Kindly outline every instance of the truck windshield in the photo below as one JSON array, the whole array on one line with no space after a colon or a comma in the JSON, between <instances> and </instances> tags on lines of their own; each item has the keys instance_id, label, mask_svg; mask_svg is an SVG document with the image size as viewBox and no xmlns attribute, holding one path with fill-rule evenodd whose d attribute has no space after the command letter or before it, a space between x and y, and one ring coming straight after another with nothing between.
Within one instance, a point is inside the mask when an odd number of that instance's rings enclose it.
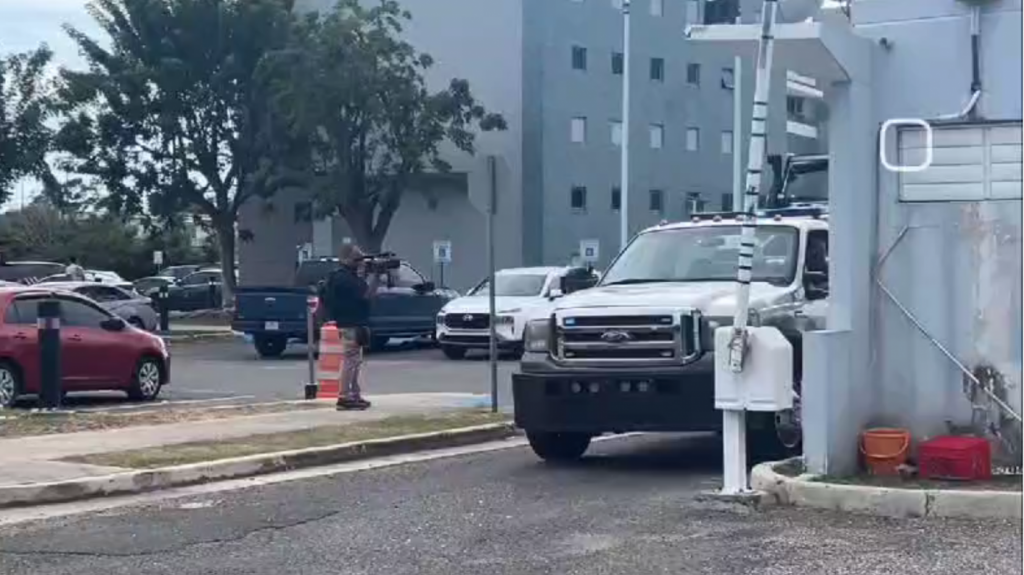
<instances>
[{"instance_id":1,"label":"truck windshield","mask_svg":"<svg viewBox=\"0 0 1024 575\"><path fill-rule=\"evenodd\" d=\"M543 275L523 274L496 274L495 279L496 288L494 296L522 297L537 296L541 295L547 276ZM485 280L474 289L469 295L486 295L490 290L489 280Z\"/></svg>"},{"instance_id":2,"label":"truck windshield","mask_svg":"<svg viewBox=\"0 0 1024 575\"><path fill-rule=\"evenodd\" d=\"M600 285L663 282L731 281L736 277L741 229L739 225L717 225L704 227L689 227L648 232L635 238L607 271ZM786 286L794 280L799 241L798 230L789 226L766 225L757 227L755 238L755 251L753 260L752 281Z\"/></svg>"}]
</instances>

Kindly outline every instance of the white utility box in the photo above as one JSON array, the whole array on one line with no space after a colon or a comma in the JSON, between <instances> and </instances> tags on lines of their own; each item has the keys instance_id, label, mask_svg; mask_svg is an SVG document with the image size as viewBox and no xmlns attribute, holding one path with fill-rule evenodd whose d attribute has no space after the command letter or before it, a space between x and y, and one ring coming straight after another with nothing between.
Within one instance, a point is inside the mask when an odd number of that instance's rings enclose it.
<instances>
[{"instance_id":1,"label":"white utility box","mask_svg":"<svg viewBox=\"0 0 1024 575\"><path fill-rule=\"evenodd\" d=\"M773 412L791 409L793 402L793 352L791 344L779 330L773 327L747 327L747 350L742 372L736 373L729 367L730 344L733 333L733 327L720 327L715 330L715 407L721 410L742 410L766 412Z\"/></svg>"}]
</instances>

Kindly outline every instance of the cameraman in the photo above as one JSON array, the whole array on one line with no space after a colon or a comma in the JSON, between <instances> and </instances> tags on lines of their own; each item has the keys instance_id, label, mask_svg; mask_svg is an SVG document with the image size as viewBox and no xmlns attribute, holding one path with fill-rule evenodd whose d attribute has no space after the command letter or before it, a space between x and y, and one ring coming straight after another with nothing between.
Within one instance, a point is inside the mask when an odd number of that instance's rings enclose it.
<instances>
[{"instance_id":1,"label":"cameraman","mask_svg":"<svg viewBox=\"0 0 1024 575\"><path fill-rule=\"evenodd\" d=\"M363 359L362 354L369 337L370 299L376 295L378 279L376 272L366 279L365 253L353 244L344 244L339 251L340 267L330 275L326 286L328 319L336 323L344 346L344 351L340 390L337 406L337 410L365 410L372 405L362 397L358 379Z\"/></svg>"}]
</instances>

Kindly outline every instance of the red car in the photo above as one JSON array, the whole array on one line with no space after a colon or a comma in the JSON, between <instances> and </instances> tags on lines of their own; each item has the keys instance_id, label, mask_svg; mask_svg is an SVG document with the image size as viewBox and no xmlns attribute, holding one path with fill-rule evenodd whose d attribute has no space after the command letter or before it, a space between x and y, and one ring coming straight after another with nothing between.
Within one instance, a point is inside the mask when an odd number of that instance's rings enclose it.
<instances>
[{"instance_id":1,"label":"red car","mask_svg":"<svg viewBox=\"0 0 1024 575\"><path fill-rule=\"evenodd\" d=\"M163 385L169 383L170 355L162 337L135 328L90 300L73 293L49 290L41 287L0 287L0 409L11 407L21 395L38 394L40 390L40 354L36 324L38 302L48 298L60 299L61 315L60 327L61 339L62 392L122 390L133 400L152 401L158 396Z\"/></svg>"}]
</instances>

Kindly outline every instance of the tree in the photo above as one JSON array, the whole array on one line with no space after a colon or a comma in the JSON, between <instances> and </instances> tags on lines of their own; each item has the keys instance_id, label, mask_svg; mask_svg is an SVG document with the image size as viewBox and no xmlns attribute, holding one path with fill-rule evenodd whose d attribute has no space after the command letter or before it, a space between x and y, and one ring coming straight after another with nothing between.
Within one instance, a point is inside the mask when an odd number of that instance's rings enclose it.
<instances>
[{"instance_id":1,"label":"tree","mask_svg":"<svg viewBox=\"0 0 1024 575\"><path fill-rule=\"evenodd\" d=\"M88 61L88 71L64 71L61 94L68 120L58 135L59 147L72 155L71 170L98 180L107 190L104 207L121 214L149 211L163 217L194 209L207 216L217 237L225 278L224 301L230 301L234 289L235 229L239 208L250 198L272 196L281 186L277 177L276 158L288 158L290 149L284 130L276 130L265 88L264 62L270 53L286 48L293 21L293 0L94 0L88 9L107 36L104 43L68 26L66 30Z\"/></svg>"},{"instance_id":2,"label":"tree","mask_svg":"<svg viewBox=\"0 0 1024 575\"><path fill-rule=\"evenodd\" d=\"M0 57L0 205L8 200L14 183L25 177L42 177L50 173L45 160L50 147L53 133L47 122L54 112L51 88L46 76L46 70L52 59L52 52L44 45L33 51Z\"/></svg>"},{"instance_id":3,"label":"tree","mask_svg":"<svg viewBox=\"0 0 1024 575\"><path fill-rule=\"evenodd\" d=\"M489 113L473 98L468 81L454 78L445 90L430 93L423 76L434 60L399 38L403 21L412 18L395 0L383 0L369 9L359 0L340 0L329 14L311 14L298 23L292 50L277 53L270 58L276 110L287 119L294 135L305 144L307 162L300 174L288 173L312 192L320 214L339 214L348 224L357 242L365 249L378 252L408 184L429 170L447 173L452 167L441 157L440 147L446 140L465 153L474 153L475 130L503 130L507 126L501 115Z\"/></svg>"}]
</instances>

